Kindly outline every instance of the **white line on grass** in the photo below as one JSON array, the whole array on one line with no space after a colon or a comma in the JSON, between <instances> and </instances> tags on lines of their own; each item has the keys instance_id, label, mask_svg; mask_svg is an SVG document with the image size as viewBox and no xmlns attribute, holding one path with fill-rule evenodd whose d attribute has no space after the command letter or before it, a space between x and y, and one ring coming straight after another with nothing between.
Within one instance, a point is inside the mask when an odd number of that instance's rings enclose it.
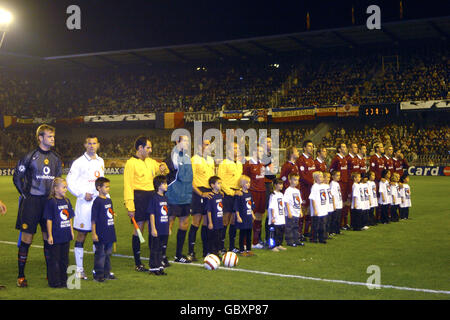
<instances>
[{"instance_id":1,"label":"white line on grass","mask_svg":"<svg viewBox=\"0 0 450 320\"><path fill-rule=\"evenodd\" d=\"M370 286L370 284L359 282L350 281L342 280L326 279L306 276L285 274L276 273L260 271L244 269L234 268L220 268L219 270L231 271L242 272L265 275L270 276L274 276L288 278L294 278L306 280L318 281L336 283L349 285L362 286ZM445 294L450 295L450 291L438 290L415 288L405 287L390 285L373 285L373 287L387 288L392 289L408 291L424 292L426 293ZM120 254L112 254L112 256L122 258L132 259L133 256L124 255ZM203 267L203 264L193 263L183 264L189 266ZM0 241L1 244L18 245L14 242L4 241ZM43 248L43 246L37 245L32 245L32 247ZM83 251L88 254L92 254L95 252L89 251ZM142 260L149 260L149 258L141 257ZM174 263L173 260L169 262ZM69 251L73 251L72 249Z\"/></svg>"}]
</instances>

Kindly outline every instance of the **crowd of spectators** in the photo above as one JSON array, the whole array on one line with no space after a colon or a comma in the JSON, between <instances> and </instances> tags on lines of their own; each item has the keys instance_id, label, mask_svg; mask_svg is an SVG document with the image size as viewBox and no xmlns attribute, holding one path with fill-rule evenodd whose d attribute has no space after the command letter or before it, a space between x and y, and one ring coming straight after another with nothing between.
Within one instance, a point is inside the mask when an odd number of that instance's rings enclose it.
<instances>
[{"instance_id":1,"label":"crowd of spectators","mask_svg":"<svg viewBox=\"0 0 450 320\"><path fill-rule=\"evenodd\" d=\"M153 66L130 66L104 69L78 70L67 72L58 69L6 70L0 74L0 106L3 114L12 115L24 118L37 117L51 117L68 118L85 115L185 111L208 111L279 107L332 105L345 104L397 103L401 101L440 99L449 97L448 75L449 61L444 50L433 50L427 53L406 53L382 60L382 53L364 54L357 56L319 56L312 58L285 58L275 63L262 60L193 65Z\"/></svg>"}]
</instances>

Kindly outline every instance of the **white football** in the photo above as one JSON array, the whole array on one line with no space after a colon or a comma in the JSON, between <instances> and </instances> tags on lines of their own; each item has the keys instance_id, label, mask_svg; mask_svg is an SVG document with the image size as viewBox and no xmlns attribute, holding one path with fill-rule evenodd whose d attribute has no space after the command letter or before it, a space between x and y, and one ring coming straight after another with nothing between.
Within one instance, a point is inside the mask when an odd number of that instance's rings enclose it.
<instances>
[{"instance_id":1,"label":"white football","mask_svg":"<svg viewBox=\"0 0 450 320\"><path fill-rule=\"evenodd\" d=\"M222 262L225 267L229 267L229 268L233 267L237 265L239 260L238 256L233 252L232 251L228 251L222 258Z\"/></svg>"},{"instance_id":2,"label":"white football","mask_svg":"<svg viewBox=\"0 0 450 320\"><path fill-rule=\"evenodd\" d=\"M204 267L208 270L215 270L219 268L220 264L220 258L213 254L208 254L204 259Z\"/></svg>"}]
</instances>

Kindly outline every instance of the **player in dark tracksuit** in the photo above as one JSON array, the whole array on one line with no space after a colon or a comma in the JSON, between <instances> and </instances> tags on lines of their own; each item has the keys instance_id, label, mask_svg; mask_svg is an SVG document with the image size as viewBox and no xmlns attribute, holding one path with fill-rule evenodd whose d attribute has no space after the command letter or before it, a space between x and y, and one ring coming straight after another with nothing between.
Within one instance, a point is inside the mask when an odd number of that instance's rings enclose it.
<instances>
[{"instance_id":1,"label":"player in dark tracksuit","mask_svg":"<svg viewBox=\"0 0 450 320\"><path fill-rule=\"evenodd\" d=\"M21 237L18 252L18 276L17 285L20 287L27 287L27 282L24 273L29 248L32 243L33 237L36 232L38 223L40 225L44 242L44 255L47 266L50 255L49 250L49 245L47 241L47 229L44 214L45 203L50 193L53 179L62 175L62 163L60 157L51 149L55 144L55 129L47 125L42 125L37 129L36 136L39 146L24 157L20 159L14 171L13 180L14 184L20 195L19 207L16 225L16 229L21 230Z\"/></svg>"}]
</instances>

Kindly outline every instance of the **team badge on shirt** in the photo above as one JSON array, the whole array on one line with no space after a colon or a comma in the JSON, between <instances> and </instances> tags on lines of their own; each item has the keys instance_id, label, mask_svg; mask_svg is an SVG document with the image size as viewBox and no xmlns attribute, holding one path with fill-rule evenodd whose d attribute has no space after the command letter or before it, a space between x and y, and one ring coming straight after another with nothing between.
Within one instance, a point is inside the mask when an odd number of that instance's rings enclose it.
<instances>
[{"instance_id":1,"label":"team badge on shirt","mask_svg":"<svg viewBox=\"0 0 450 320\"><path fill-rule=\"evenodd\" d=\"M320 195L321 205L325 205L326 203L326 194L325 190L321 189L323 190L320 190Z\"/></svg>"},{"instance_id":2,"label":"team badge on shirt","mask_svg":"<svg viewBox=\"0 0 450 320\"><path fill-rule=\"evenodd\" d=\"M294 194L293 197L294 208L299 209L300 207L300 198L298 194Z\"/></svg>"},{"instance_id":3,"label":"team badge on shirt","mask_svg":"<svg viewBox=\"0 0 450 320\"><path fill-rule=\"evenodd\" d=\"M283 205L281 197L280 199L277 199L279 212L279 215L284 215L283 209Z\"/></svg>"}]
</instances>

